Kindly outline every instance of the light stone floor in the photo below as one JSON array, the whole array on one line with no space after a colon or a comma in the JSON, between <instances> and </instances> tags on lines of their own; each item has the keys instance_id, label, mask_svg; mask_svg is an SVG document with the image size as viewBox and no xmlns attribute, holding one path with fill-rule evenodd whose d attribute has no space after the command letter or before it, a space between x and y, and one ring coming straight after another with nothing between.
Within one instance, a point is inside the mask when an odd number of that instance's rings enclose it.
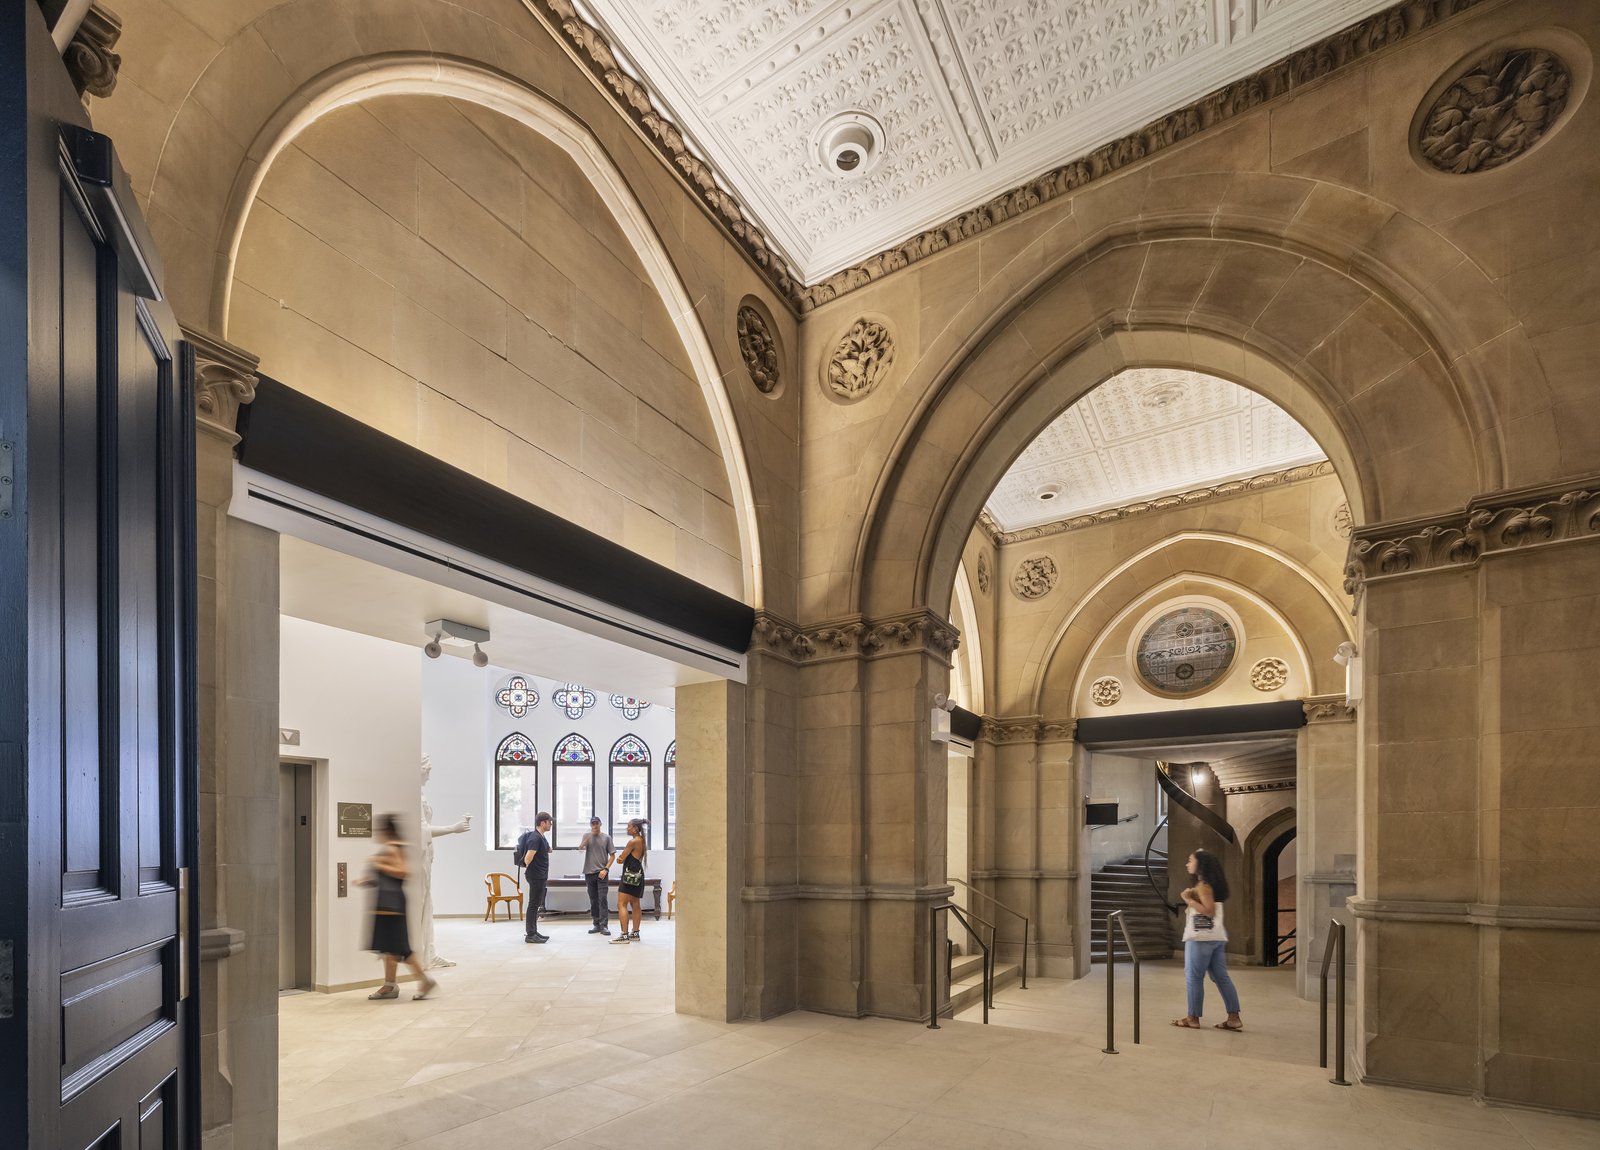
<instances>
[{"instance_id":1,"label":"light stone floor","mask_svg":"<svg viewBox=\"0 0 1600 1150\"><path fill-rule=\"evenodd\" d=\"M1031 1144L1065 1148L1214 1147L1229 1150L1372 1147L1424 1150L1547 1150L1600 1146L1600 1123L1473 1104L1461 1098L1374 1087L1334 1088L1315 1064L1315 1007L1294 999L1289 971L1238 970L1248 1033L1182 1032L1166 1025L1181 1009L1181 969L1147 964L1144 1042L1131 1045L1128 987L1120 987L1119 1055L1103 1055L1103 976L1078 981L1030 980L1030 990L1002 990L989 1028L959 1020L932 1031L916 1024L795 1014L764 1023L717 1024L672 1014L672 923L644 921L642 945L606 946L576 918L549 923L550 945L526 946L517 925L441 921L439 948L461 964L442 973L442 992L427 1002L368 1002L363 991L281 999L282 1147L362 1150L529 1150L637 1146L673 1150L1016 1148Z\"/></svg>"}]
</instances>

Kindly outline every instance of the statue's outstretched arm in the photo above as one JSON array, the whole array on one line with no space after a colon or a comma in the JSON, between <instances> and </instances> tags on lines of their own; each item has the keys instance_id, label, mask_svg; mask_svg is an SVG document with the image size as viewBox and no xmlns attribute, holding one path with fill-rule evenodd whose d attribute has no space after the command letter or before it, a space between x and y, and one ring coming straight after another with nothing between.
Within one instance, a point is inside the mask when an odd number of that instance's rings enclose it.
<instances>
[{"instance_id":1,"label":"statue's outstretched arm","mask_svg":"<svg viewBox=\"0 0 1600 1150\"><path fill-rule=\"evenodd\" d=\"M464 833L470 829L472 815L465 815L455 823L442 825L434 825L428 824L424 826L424 832L430 839L445 835Z\"/></svg>"}]
</instances>

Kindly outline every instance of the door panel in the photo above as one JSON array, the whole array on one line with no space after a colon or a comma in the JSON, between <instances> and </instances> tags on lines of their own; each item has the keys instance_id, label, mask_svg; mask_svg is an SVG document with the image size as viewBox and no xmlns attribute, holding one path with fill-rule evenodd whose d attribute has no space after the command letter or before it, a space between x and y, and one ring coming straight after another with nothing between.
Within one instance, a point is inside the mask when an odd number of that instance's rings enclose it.
<instances>
[{"instance_id":1,"label":"door panel","mask_svg":"<svg viewBox=\"0 0 1600 1150\"><path fill-rule=\"evenodd\" d=\"M82 129L83 114L35 3L24 3L0 13L0 76L24 77L24 100L0 93L0 150L27 159L22 185L0 183L0 267L25 267L27 340L18 345L3 326L8 299L0 298L0 378L27 378L25 401L0 395L0 449L13 455L15 515L0 515L0 542L26 562L0 577L0 620L24 618L26 640L0 649L0 747L26 777L26 819L12 826L0 792L0 880L27 911L22 922L0 910L0 937L26 958L13 1019L0 1018L0 1051L9 1070L0 1084L0 1130L26 1133L26 1144L56 1150L193 1146L196 1014L186 997L193 947L185 929L194 895L185 880L195 838L193 707L193 517L192 390L171 315L148 277L138 212L107 139ZM20 206L24 232L6 228Z\"/></svg>"}]
</instances>

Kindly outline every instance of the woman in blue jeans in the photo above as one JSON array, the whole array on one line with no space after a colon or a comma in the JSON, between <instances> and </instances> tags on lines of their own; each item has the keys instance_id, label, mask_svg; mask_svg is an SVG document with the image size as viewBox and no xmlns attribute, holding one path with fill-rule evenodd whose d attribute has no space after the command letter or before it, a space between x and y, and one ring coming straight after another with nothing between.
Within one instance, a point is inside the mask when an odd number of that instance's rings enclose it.
<instances>
[{"instance_id":1,"label":"woman in blue jeans","mask_svg":"<svg viewBox=\"0 0 1600 1150\"><path fill-rule=\"evenodd\" d=\"M1174 1020L1173 1026L1198 1030L1203 1009L1204 979L1208 973L1220 992L1228 1013L1225 1021L1216 1025L1217 1029L1237 1032L1243 1029L1237 992L1227 970L1226 955L1225 903L1230 892L1220 858L1205 849L1198 849L1188 857L1187 870L1196 880L1194 885L1180 893L1187 907L1184 934L1187 1016Z\"/></svg>"}]
</instances>

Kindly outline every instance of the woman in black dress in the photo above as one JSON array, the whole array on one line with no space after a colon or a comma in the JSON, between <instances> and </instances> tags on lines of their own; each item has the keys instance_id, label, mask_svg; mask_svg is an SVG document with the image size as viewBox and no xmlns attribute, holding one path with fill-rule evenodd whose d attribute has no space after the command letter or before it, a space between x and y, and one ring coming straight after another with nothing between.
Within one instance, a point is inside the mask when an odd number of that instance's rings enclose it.
<instances>
[{"instance_id":1,"label":"woman in black dress","mask_svg":"<svg viewBox=\"0 0 1600 1150\"><path fill-rule=\"evenodd\" d=\"M425 999L436 987L436 982L425 974L416 960L409 942L406 898L404 885L410 870L396 815L384 814L379 817L377 829L380 846L361 885L376 888L370 949L383 956L385 980L383 985L368 997L373 1000L397 999L400 995L396 981L397 965L402 962L409 966L419 982L413 999Z\"/></svg>"},{"instance_id":2,"label":"woman in black dress","mask_svg":"<svg viewBox=\"0 0 1600 1150\"><path fill-rule=\"evenodd\" d=\"M642 819L632 819L627 826L630 841L615 858L620 870L618 890L618 915L621 925L620 937L612 940L612 944L622 944L641 941L639 931L645 875L644 866L648 848L644 833L649 821ZM631 933L629 927L630 913L632 924Z\"/></svg>"}]
</instances>

